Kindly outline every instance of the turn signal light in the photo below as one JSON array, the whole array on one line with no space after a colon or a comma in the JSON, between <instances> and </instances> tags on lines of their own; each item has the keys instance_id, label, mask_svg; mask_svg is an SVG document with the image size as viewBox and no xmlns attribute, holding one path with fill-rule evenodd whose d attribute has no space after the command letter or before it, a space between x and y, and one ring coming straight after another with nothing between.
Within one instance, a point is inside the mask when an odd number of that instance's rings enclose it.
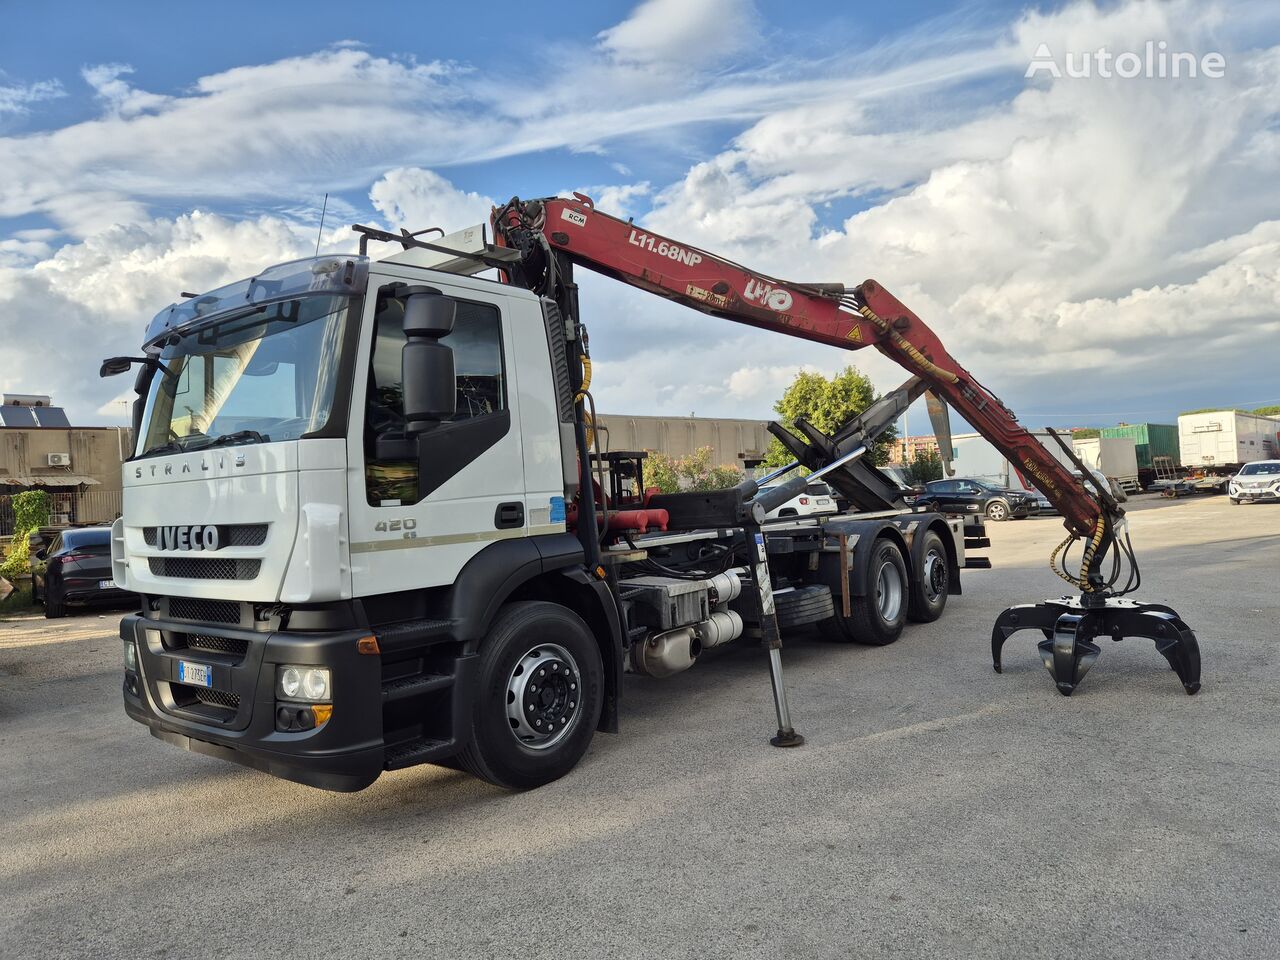
<instances>
[{"instance_id":1,"label":"turn signal light","mask_svg":"<svg viewBox=\"0 0 1280 960\"><path fill-rule=\"evenodd\" d=\"M379 655L381 652L377 637L372 635L360 638L357 642L357 653L365 655Z\"/></svg>"}]
</instances>

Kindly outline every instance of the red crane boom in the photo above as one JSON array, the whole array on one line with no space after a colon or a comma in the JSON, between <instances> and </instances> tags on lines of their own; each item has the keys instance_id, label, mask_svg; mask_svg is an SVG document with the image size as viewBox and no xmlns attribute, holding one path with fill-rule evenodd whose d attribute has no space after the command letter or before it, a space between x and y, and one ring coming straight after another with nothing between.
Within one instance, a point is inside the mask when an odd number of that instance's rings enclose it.
<instances>
[{"instance_id":1,"label":"red crane boom","mask_svg":"<svg viewBox=\"0 0 1280 960\"><path fill-rule=\"evenodd\" d=\"M1007 609L993 629L992 651L995 668L1000 670L1000 646L1016 630L1040 628L1049 636L1040 647L1062 693L1069 694L1098 655L1091 639L1102 634L1152 637L1190 694L1199 689L1199 652L1194 633L1167 607L1117 599L1141 583L1130 546L1117 538L1124 512L1105 489L1093 493L1017 421L1013 413L949 353L935 333L914 313L873 279L851 289L841 284L787 282L759 273L702 249L674 241L595 209L589 197L575 193L572 198L513 199L494 211L493 222L498 242L521 251L520 267L507 271L507 278L563 299L555 278L559 258L701 311L733 321L850 350L874 347L923 380L1036 485L1061 513L1070 536L1050 558L1056 572L1079 588L1082 596ZM1057 569L1057 554L1078 536L1086 541L1079 577ZM1113 593L1122 554L1131 562L1129 584ZM1103 575L1102 561L1113 550L1116 556L1110 576ZM570 294L569 312L576 318L576 294Z\"/></svg>"}]
</instances>

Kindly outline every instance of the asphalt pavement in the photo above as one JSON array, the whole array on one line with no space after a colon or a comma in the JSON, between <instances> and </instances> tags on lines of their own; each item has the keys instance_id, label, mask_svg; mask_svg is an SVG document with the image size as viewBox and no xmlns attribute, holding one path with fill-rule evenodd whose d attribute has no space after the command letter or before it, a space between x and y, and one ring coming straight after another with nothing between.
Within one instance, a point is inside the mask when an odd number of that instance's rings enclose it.
<instances>
[{"instance_id":1,"label":"asphalt pavement","mask_svg":"<svg viewBox=\"0 0 1280 960\"><path fill-rule=\"evenodd\" d=\"M362 793L340 796L289 783L159 743L123 714L117 614L0 620L0 955L7 957L337 957L702 958L711 957L1262 958L1280 955L1280 506L1232 506L1224 499L1139 500L1130 515L1145 578L1142 598L1171 603L1198 632L1204 659L1204 690L1190 698L1148 640L1111 641L1073 698L1060 697L1039 661L1031 633L1007 643L1003 676L990 669L990 623L1005 605L1061 594L1046 557L1063 530L1054 517L991 525L993 571L968 571L940 622L912 627L890 648L835 646L808 634L789 638L783 656L796 726L809 742L793 751L768 746L774 726L765 661L759 650L728 648L665 682L627 677L620 736L598 735L586 759L567 778L531 793L509 794L446 768L422 767L388 774Z\"/></svg>"}]
</instances>

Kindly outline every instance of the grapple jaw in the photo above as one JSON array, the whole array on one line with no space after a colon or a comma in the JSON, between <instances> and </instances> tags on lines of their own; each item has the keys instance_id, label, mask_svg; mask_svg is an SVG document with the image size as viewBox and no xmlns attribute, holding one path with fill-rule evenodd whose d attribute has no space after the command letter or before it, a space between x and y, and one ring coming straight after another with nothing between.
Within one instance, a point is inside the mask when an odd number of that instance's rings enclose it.
<instances>
[{"instance_id":1,"label":"grapple jaw","mask_svg":"<svg viewBox=\"0 0 1280 960\"><path fill-rule=\"evenodd\" d=\"M999 616L993 629L991 642L994 670L1001 673L1001 652L1006 639L1020 630L1039 629L1045 638L1038 645L1043 663L1063 696L1070 696L1102 652L1094 640L1109 635L1114 642L1129 637L1144 637L1154 640L1157 649L1178 676L1188 694L1195 694L1200 688L1200 654L1195 634L1170 607L1084 593L1081 597L1066 597L1010 607Z\"/></svg>"}]
</instances>

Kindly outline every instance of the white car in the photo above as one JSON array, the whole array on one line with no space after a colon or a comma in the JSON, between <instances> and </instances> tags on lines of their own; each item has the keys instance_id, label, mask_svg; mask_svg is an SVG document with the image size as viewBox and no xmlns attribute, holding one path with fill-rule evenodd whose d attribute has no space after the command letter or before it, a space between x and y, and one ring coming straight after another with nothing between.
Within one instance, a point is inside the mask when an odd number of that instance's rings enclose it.
<instances>
[{"instance_id":1,"label":"white car","mask_svg":"<svg viewBox=\"0 0 1280 960\"><path fill-rule=\"evenodd\" d=\"M1238 473L1230 479L1228 487L1229 498L1233 504L1268 500L1273 501L1280 500L1280 460L1265 460L1245 464Z\"/></svg>"},{"instance_id":2,"label":"white car","mask_svg":"<svg viewBox=\"0 0 1280 960\"><path fill-rule=\"evenodd\" d=\"M836 513L838 509L832 492L828 485L820 481L811 482L803 493L782 504L767 514L765 519L773 519L819 515Z\"/></svg>"}]
</instances>

